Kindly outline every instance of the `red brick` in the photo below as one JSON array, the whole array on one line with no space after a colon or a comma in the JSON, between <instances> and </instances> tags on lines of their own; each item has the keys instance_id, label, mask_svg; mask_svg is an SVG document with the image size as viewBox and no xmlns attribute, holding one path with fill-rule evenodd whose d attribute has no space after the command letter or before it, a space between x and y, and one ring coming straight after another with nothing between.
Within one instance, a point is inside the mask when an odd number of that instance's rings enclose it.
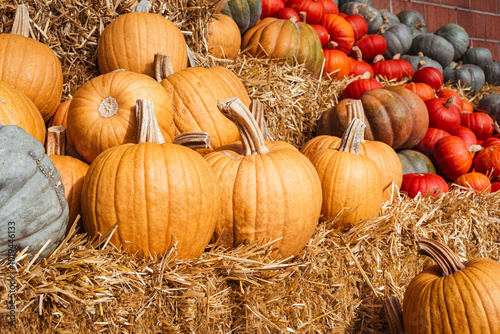
<instances>
[{"instance_id":1,"label":"red brick","mask_svg":"<svg viewBox=\"0 0 500 334\"><path fill-rule=\"evenodd\" d=\"M427 16L426 18L428 31L433 32L442 26L449 23L456 23L456 18L455 9L451 8L444 7L431 5L426 5L426 10Z\"/></svg>"},{"instance_id":2,"label":"red brick","mask_svg":"<svg viewBox=\"0 0 500 334\"><path fill-rule=\"evenodd\" d=\"M496 7L496 0L483 0L477 1L479 0L471 1L471 9L473 9L492 13L496 13L497 8Z\"/></svg>"},{"instance_id":3,"label":"red brick","mask_svg":"<svg viewBox=\"0 0 500 334\"><path fill-rule=\"evenodd\" d=\"M499 61L500 58L499 43L495 42L490 42L478 40L473 39L472 42L473 43L473 47L484 47L490 50L495 61Z\"/></svg>"},{"instance_id":4,"label":"red brick","mask_svg":"<svg viewBox=\"0 0 500 334\"><path fill-rule=\"evenodd\" d=\"M465 29L469 35L470 38L485 38L484 14L459 10L458 9L457 16L457 23Z\"/></svg>"},{"instance_id":5,"label":"red brick","mask_svg":"<svg viewBox=\"0 0 500 334\"><path fill-rule=\"evenodd\" d=\"M486 37L487 39L500 40L500 15L491 15L485 14L485 23Z\"/></svg>"},{"instance_id":6,"label":"red brick","mask_svg":"<svg viewBox=\"0 0 500 334\"><path fill-rule=\"evenodd\" d=\"M451 5L455 7L468 8L466 9L470 8L469 5L469 0L442 0L442 2L440 3L447 5ZM479 1L477 0L473 1L472 2L472 3L477 2ZM479 2L483 1L484 0L480 0ZM494 3L495 0L493 0Z\"/></svg>"},{"instance_id":7,"label":"red brick","mask_svg":"<svg viewBox=\"0 0 500 334\"><path fill-rule=\"evenodd\" d=\"M390 12L391 10L391 0L372 0L373 6L375 8L378 10L385 10Z\"/></svg>"},{"instance_id":8,"label":"red brick","mask_svg":"<svg viewBox=\"0 0 500 334\"><path fill-rule=\"evenodd\" d=\"M408 9L413 9L418 11L424 18L425 20L425 8L423 4L417 3L401 0L392 0L392 12L396 14Z\"/></svg>"}]
</instances>

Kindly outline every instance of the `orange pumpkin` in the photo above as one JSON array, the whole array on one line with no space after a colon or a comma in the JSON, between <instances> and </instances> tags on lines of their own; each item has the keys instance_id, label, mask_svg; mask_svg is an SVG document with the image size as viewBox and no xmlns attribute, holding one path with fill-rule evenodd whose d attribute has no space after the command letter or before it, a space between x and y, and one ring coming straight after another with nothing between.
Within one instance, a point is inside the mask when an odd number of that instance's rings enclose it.
<instances>
[{"instance_id":1,"label":"orange pumpkin","mask_svg":"<svg viewBox=\"0 0 500 334\"><path fill-rule=\"evenodd\" d=\"M223 14L214 14L210 20L207 27L207 34L206 38L208 46L208 50L209 54L217 58L233 59L238 55L241 44L241 35L237 23L230 17Z\"/></svg>"},{"instance_id":2,"label":"orange pumpkin","mask_svg":"<svg viewBox=\"0 0 500 334\"><path fill-rule=\"evenodd\" d=\"M33 102L21 91L15 88L11 85L5 82L0 80L0 124L7 125L16 125L22 128L43 144L45 141L46 130L44 121L39 111Z\"/></svg>"},{"instance_id":3,"label":"orange pumpkin","mask_svg":"<svg viewBox=\"0 0 500 334\"><path fill-rule=\"evenodd\" d=\"M284 256L297 255L307 243L314 232L321 212L321 186L318 175L310 161L293 146L282 141L266 142L249 110L236 97L219 104L222 110L229 112L242 129L242 141L221 147L204 157L213 168L221 185L222 193L222 210L214 232L214 239L229 249L242 243L258 240L262 241L277 240L272 246L277 248L274 254Z\"/></svg>"},{"instance_id":4,"label":"orange pumpkin","mask_svg":"<svg viewBox=\"0 0 500 334\"><path fill-rule=\"evenodd\" d=\"M76 158L80 160L84 160L75 150L73 142L72 143L71 138L67 133L67 122L69 107L71 103L71 99L69 99L60 104L58 108L49 122L48 127L57 126L64 126L66 129L66 155Z\"/></svg>"},{"instance_id":5,"label":"orange pumpkin","mask_svg":"<svg viewBox=\"0 0 500 334\"><path fill-rule=\"evenodd\" d=\"M150 104L139 100L137 108L137 118L140 125L135 127L140 129L138 144L128 143L112 147L100 155L91 165L85 177L82 192L81 210L85 231L92 237L106 232L118 223L117 229L110 240L114 245L140 257L161 256L175 244L174 257L193 258L201 254L210 241L220 210L220 188L212 170L201 155L186 147L170 143L165 143Z\"/></svg>"},{"instance_id":6,"label":"orange pumpkin","mask_svg":"<svg viewBox=\"0 0 500 334\"><path fill-rule=\"evenodd\" d=\"M97 156L108 148L126 143L135 143L137 139L137 123L135 115L135 104L137 99L144 98L154 103L156 116L161 130L166 140L171 143L174 135L173 120L173 111L169 96L163 87L154 79L146 75L128 71L114 71L94 78L82 85L74 95L68 111L68 132L78 154L82 156L90 164Z\"/></svg>"},{"instance_id":7,"label":"orange pumpkin","mask_svg":"<svg viewBox=\"0 0 500 334\"><path fill-rule=\"evenodd\" d=\"M24 4L17 7L15 20L10 34L0 34L0 49L3 55L0 58L0 79L22 91L35 104L45 121L49 120L56 110L60 102L63 91L63 76L61 63L59 59L51 49L46 45L29 37L29 16L27 7Z\"/></svg>"},{"instance_id":8,"label":"orange pumpkin","mask_svg":"<svg viewBox=\"0 0 500 334\"><path fill-rule=\"evenodd\" d=\"M485 174L476 172L472 172L461 175L453 182L458 185L466 188L470 188L475 190L490 193L491 191L491 183L489 179Z\"/></svg>"}]
</instances>

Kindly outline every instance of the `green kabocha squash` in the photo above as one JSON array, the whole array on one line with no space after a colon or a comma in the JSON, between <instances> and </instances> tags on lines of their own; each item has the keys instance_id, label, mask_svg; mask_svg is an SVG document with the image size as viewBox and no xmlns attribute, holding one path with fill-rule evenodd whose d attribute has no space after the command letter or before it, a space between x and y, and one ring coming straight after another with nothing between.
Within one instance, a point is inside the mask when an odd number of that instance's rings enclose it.
<instances>
[{"instance_id":1,"label":"green kabocha squash","mask_svg":"<svg viewBox=\"0 0 500 334\"><path fill-rule=\"evenodd\" d=\"M20 127L13 125L0 125L0 223L3 233L0 234L0 258L5 258L12 255L12 251L20 251L29 245L28 252L34 256L47 244L41 253L39 258L45 258L58 246L65 236L69 210L60 174L49 157L45 153L45 148L40 142Z\"/></svg>"},{"instance_id":2,"label":"green kabocha squash","mask_svg":"<svg viewBox=\"0 0 500 334\"><path fill-rule=\"evenodd\" d=\"M500 123L500 94L485 94L479 101L476 106L479 110L483 111L490 115L494 121Z\"/></svg>"},{"instance_id":3,"label":"green kabocha squash","mask_svg":"<svg viewBox=\"0 0 500 334\"><path fill-rule=\"evenodd\" d=\"M379 29L383 24L383 20L378 10L364 2L351 1L344 4L340 7L340 11L348 15L356 14L361 16L367 21L368 27L368 34L374 34L378 33Z\"/></svg>"},{"instance_id":4,"label":"green kabocha squash","mask_svg":"<svg viewBox=\"0 0 500 334\"><path fill-rule=\"evenodd\" d=\"M391 59L397 54L401 55L406 53L410 48L412 44L411 30L408 26L401 24L392 27L386 30L381 28L381 36L386 40L387 44L387 48L384 54L384 59Z\"/></svg>"},{"instance_id":5,"label":"green kabocha squash","mask_svg":"<svg viewBox=\"0 0 500 334\"><path fill-rule=\"evenodd\" d=\"M443 73L443 68L440 63L428 57L424 56L424 54L420 52L416 54L418 55L413 55L403 54L400 58L409 62L412 66L415 73L418 69L419 65L422 60L426 63L421 67L434 67L437 69L442 73Z\"/></svg>"},{"instance_id":6,"label":"green kabocha squash","mask_svg":"<svg viewBox=\"0 0 500 334\"><path fill-rule=\"evenodd\" d=\"M380 10L379 12L381 15L383 21L383 25L381 28L385 26L385 28L386 30L395 26L402 25L402 24L397 16L397 15L394 14L390 12L384 10Z\"/></svg>"},{"instance_id":7,"label":"green kabocha squash","mask_svg":"<svg viewBox=\"0 0 500 334\"><path fill-rule=\"evenodd\" d=\"M415 37L419 35L427 32L426 24L424 19L422 15L416 10L412 9L408 9L401 12L397 14L398 19L399 17L400 22L410 27L413 37Z\"/></svg>"},{"instance_id":8,"label":"green kabocha squash","mask_svg":"<svg viewBox=\"0 0 500 334\"><path fill-rule=\"evenodd\" d=\"M494 85L500 85L500 63L495 61L494 61L484 66L486 67L483 68L483 69L485 77L485 81L489 84Z\"/></svg>"},{"instance_id":9,"label":"green kabocha squash","mask_svg":"<svg viewBox=\"0 0 500 334\"><path fill-rule=\"evenodd\" d=\"M471 64L476 65L482 68L486 65L492 62L492 54L490 50L486 48L482 47L472 47L467 49L461 59L464 64Z\"/></svg>"},{"instance_id":10,"label":"green kabocha squash","mask_svg":"<svg viewBox=\"0 0 500 334\"><path fill-rule=\"evenodd\" d=\"M403 175L411 173L431 173L436 174L436 170L431 161L426 155L418 151L410 149L402 150L397 153L398 157L401 163L403 171Z\"/></svg>"},{"instance_id":11,"label":"green kabocha squash","mask_svg":"<svg viewBox=\"0 0 500 334\"><path fill-rule=\"evenodd\" d=\"M435 34L431 33L426 33L413 38L412 45L408 53L413 55L417 55L420 51L421 52L431 59L435 60L440 63L442 67L448 66L453 60L454 54L454 50L453 45L444 38Z\"/></svg>"},{"instance_id":12,"label":"green kabocha squash","mask_svg":"<svg viewBox=\"0 0 500 334\"><path fill-rule=\"evenodd\" d=\"M456 24L450 23L441 27L433 33L444 38L451 43L454 49L454 55L453 60L455 61L461 58L465 53L469 44L469 36L466 30L462 27Z\"/></svg>"},{"instance_id":13,"label":"green kabocha squash","mask_svg":"<svg viewBox=\"0 0 500 334\"><path fill-rule=\"evenodd\" d=\"M372 0L338 0L338 2L337 4L340 9L345 3L352 2L359 2L368 4L369 6L373 6Z\"/></svg>"},{"instance_id":14,"label":"green kabocha squash","mask_svg":"<svg viewBox=\"0 0 500 334\"><path fill-rule=\"evenodd\" d=\"M232 18L237 24L242 35L250 28L256 25L260 18L262 10L261 0L229 0L226 5L222 8L221 13L226 15Z\"/></svg>"},{"instance_id":15,"label":"green kabocha squash","mask_svg":"<svg viewBox=\"0 0 500 334\"><path fill-rule=\"evenodd\" d=\"M470 87L473 94L478 93L483 87L485 83L485 78L483 70L478 66L471 64L462 64L460 61L454 69L445 69L443 74L444 82L450 82L457 83L460 81L461 86Z\"/></svg>"}]
</instances>

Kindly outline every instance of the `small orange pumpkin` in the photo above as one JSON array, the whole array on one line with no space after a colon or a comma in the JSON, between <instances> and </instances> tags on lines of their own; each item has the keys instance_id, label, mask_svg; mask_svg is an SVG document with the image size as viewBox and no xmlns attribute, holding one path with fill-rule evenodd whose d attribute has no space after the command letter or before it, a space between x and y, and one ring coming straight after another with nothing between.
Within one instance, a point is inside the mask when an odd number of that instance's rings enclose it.
<instances>
[{"instance_id":1,"label":"small orange pumpkin","mask_svg":"<svg viewBox=\"0 0 500 334\"><path fill-rule=\"evenodd\" d=\"M208 46L208 50L209 54L217 58L233 59L238 55L241 44L241 35L237 23L230 17L223 14L214 14L210 20L207 27L207 34L206 38Z\"/></svg>"}]
</instances>

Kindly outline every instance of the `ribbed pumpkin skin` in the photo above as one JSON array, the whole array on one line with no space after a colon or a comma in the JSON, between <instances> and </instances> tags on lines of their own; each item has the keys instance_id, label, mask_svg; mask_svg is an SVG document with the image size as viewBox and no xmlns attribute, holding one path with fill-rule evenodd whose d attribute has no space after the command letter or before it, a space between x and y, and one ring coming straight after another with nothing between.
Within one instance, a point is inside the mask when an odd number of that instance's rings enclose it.
<instances>
[{"instance_id":1,"label":"ribbed pumpkin skin","mask_svg":"<svg viewBox=\"0 0 500 334\"><path fill-rule=\"evenodd\" d=\"M337 49L347 54L350 52L355 42L355 36L353 28L351 24L345 19L338 15L334 14L328 14L323 17L322 25L326 28L330 36L330 40L338 44Z\"/></svg>"},{"instance_id":2,"label":"ribbed pumpkin skin","mask_svg":"<svg viewBox=\"0 0 500 334\"><path fill-rule=\"evenodd\" d=\"M466 51L469 44L469 36L467 32L464 28L459 25L453 23L449 23L442 26L437 30L434 33L448 40L452 45L454 49L454 56L453 60L456 61L462 57Z\"/></svg>"},{"instance_id":3,"label":"ribbed pumpkin skin","mask_svg":"<svg viewBox=\"0 0 500 334\"><path fill-rule=\"evenodd\" d=\"M51 49L46 45L33 39L22 36L9 34L0 34L0 49L4 55L0 59L0 80L4 81L20 90L30 98L37 107L42 116L45 121L49 120L57 108L60 102L63 90L63 76L61 63L59 59Z\"/></svg>"},{"instance_id":4,"label":"ribbed pumpkin skin","mask_svg":"<svg viewBox=\"0 0 500 334\"><path fill-rule=\"evenodd\" d=\"M449 65L453 60L454 54L454 50L453 45L444 38L440 36L430 33L426 33L413 38L412 45L409 51L409 54L417 55L418 52L421 52L428 57L433 59L440 63L443 68Z\"/></svg>"},{"instance_id":5,"label":"ribbed pumpkin skin","mask_svg":"<svg viewBox=\"0 0 500 334\"><path fill-rule=\"evenodd\" d=\"M84 178L89 166L85 163L75 158L68 156L52 155L50 157L61 176L61 180L65 190L65 195L69 208L69 216L67 229L72 226L78 214L80 214L81 202L81 194ZM82 226L82 221L79 220L78 225ZM79 232L84 232L80 230Z\"/></svg>"},{"instance_id":6,"label":"ribbed pumpkin skin","mask_svg":"<svg viewBox=\"0 0 500 334\"><path fill-rule=\"evenodd\" d=\"M416 148L427 156L432 156L437 141L446 136L450 136L451 134L444 130L436 128L429 127L421 141L417 144Z\"/></svg>"},{"instance_id":7,"label":"ribbed pumpkin skin","mask_svg":"<svg viewBox=\"0 0 500 334\"><path fill-rule=\"evenodd\" d=\"M404 24L399 24L401 25L394 26L390 28L380 35L387 41L387 47L385 53L383 54L386 59L391 59L397 54L403 54L407 52L410 48L412 39L411 34L411 30L408 26Z\"/></svg>"},{"instance_id":8,"label":"ribbed pumpkin skin","mask_svg":"<svg viewBox=\"0 0 500 334\"><path fill-rule=\"evenodd\" d=\"M359 154L364 155L372 159L379 167L382 173L384 193L383 200L389 200L391 196L391 189L392 181L399 188L401 185L403 173L402 166L397 154L391 147L384 143L379 141L362 141L359 146ZM338 149L340 146L341 138L333 136L323 135L312 138L312 139L307 142L301 150L304 155L311 159L314 154L319 150L328 148L333 149Z\"/></svg>"},{"instance_id":9,"label":"ribbed pumpkin skin","mask_svg":"<svg viewBox=\"0 0 500 334\"><path fill-rule=\"evenodd\" d=\"M237 143L223 147L205 156L208 162L214 169L222 189L221 214L214 233L214 239L227 247L233 247L246 241L282 239L272 245L279 248L279 254L285 256L298 254L307 243L313 234L320 215L322 199L321 186L318 175L310 161L291 145L284 142L265 142L270 152L262 155L241 156L241 145Z\"/></svg>"},{"instance_id":10,"label":"ribbed pumpkin skin","mask_svg":"<svg viewBox=\"0 0 500 334\"><path fill-rule=\"evenodd\" d=\"M396 153L398 156L402 165L403 175L413 173L431 173L435 175L436 171L430 159L424 154L420 152L415 150L408 149L406 150L402 150Z\"/></svg>"},{"instance_id":11,"label":"ribbed pumpkin skin","mask_svg":"<svg viewBox=\"0 0 500 334\"><path fill-rule=\"evenodd\" d=\"M491 178L492 182L500 182L500 145L492 145L485 148L476 154L474 158L474 169L478 172L480 172L484 174L491 173Z\"/></svg>"},{"instance_id":12,"label":"ribbed pumpkin skin","mask_svg":"<svg viewBox=\"0 0 500 334\"><path fill-rule=\"evenodd\" d=\"M350 98L355 99L359 99L363 94L372 89L379 88L383 88L383 85L378 81L374 79L368 79L364 78L362 79L358 79L348 84L345 88L342 94L342 99Z\"/></svg>"},{"instance_id":13,"label":"ribbed pumpkin skin","mask_svg":"<svg viewBox=\"0 0 500 334\"><path fill-rule=\"evenodd\" d=\"M64 195L64 190L59 173L50 159L45 153L45 149L41 143L18 126L0 124L0 190L0 221L4 230L0 235L0 258L7 258L7 252L9 248L9 233L14 232L17 247L16 251L20 251L29 245L28 251L33 257L47 241L52 240L41 254L41 258L45 257L56 248L65 236L66 227L68 219L68 205ZM13 231L7 227L15 227ZM14 226L8 223L14 221Z\"/></svg>"},{"instance_id":14,"label":"ribbed pumpkin skin","mask_svg":"<svg viewBox=\"0 0 500 334\"><path fill-rule=\"evenodd\" d=\"M108 25L100 36L97 50L98 64L100 73L104 74L119 69L145 74L154 77L155 73L154 66L154 54L158 53L169 55L173 70L178 71L187 67L187 49L185 40L180 30L170 21L161 15L150 13L132 12L120 16Z\"/></svg>"},{"instance_id":15,"label":"ribbed pumpkin skin","mask_svg":"<svg viewBox=\"0 0 500 334\"><path fill-rule=\"evenodd\" d=\"M323 75L326 76L328 75L337 80L341 80L350 75L350 64L347 55L343 52L339 50L335 49L325 49L324 52L325 59L325 63Z\"/></svg>"},{"instance_id":16,"label":"ribbed pumpkin skin","mask_svg":"<svg viewBox=\"0 0 500 334\"><path fill-rule=\"evenodd\" d=\"M114 224L120 220L119 227L110 240L117 247L122 246L128 252L141 257L148 256L149 252L160 256L173 245L174 236L178 242L176 257L193 258L199 256L210 241L220 209L220 188L214 177L213 172L200 155L194 151L185 147L169 143L163 144L143 143L141 144L125 144L111 148L97 158L87 172L83 185L81 206L84 228L91 236L105 232Z\"/></svg>"},{"instance_id":17,"label":"ribbed pumpkin skin","mask_svg":"<svg viewBox=\"0 0 500 334\"><path fill-rule=\"evenodd\" d=\"M127 71L116 71L95 77L81 86L74 96L70 105L68 113L68 132L77 152L84 158L86 162L90 163L102 152L109 148L120 144L137 142L137 123L135 115L136 100L140 98L154 102L155 114L160 128L167 142L171 141L174 133L173 124L173 110L169 96L163 87L154 79L146 75ZM101 103L109 97L115 98L118 106L117 113L110 117L102 117L99 112Z\"/></svg>"},{"instance_id":18,"label":"ribbed pumpkin skin","mask_svg":"<svg viewBox=\"0 0 500 334\"><path fill-rule=\"evenodd\" d=\"M341 211L344 216L348 212L356 208L356 210L339 221L337 225L342 225L350 223L355 224L364 219L372 218L378 215L382 201L383 177L380 169L374 161L367 156L331 149L323 149L318 151L311 157L311 161L319 174L323 191L322 219L327 220L335 218Z\"/></svg>"},{"instance_id":19,"label":"ribbed pumpkin skin","mask_svg":"<svg viewBox=\"0 0 500 334\"><path fill-rule=\"evenodd\" d=\"M404 175L401 187L401 192L405 193L411 198L416 197L420 193L422 197L430 194L431 197L435 197L440 194L449 192L448 186L446 182L440 175L433 173L409 173Z\"/></svg>"},{"instance_id":20,"label":"ribbed pumpkin skin","mask_svg":"<svg viewBox=\"0 0 500 334\"><path fill-rule=\"evenodd\" d=\"M401 85L405 88L410 90L419 96L424 102L431 99L435 98L435 92L432 87L427 84L422 82L418 83L412 82L413 83L408 83Z\"/></svg>"},{"instance_id":21,"label":"ribbed pumpkin skin","mask_svg":"<svg viewBox=\"0 0 500 334\"><path fill-rule=\"evenodd\" d=\"M314 29L308 24L301 22L294 23L289 20L283 20L269 17L261 20L258 24L247 31L243 36L241 50L250 48L246 51L255 57L259 57L277 59L286 59L292 64L295 60L299 63L306 63L306 67L316 76L320 73L324 58L324 55L319 37Z\"/></svg>"},{"instance_id":22,"label":"ribbed pumpkin skin","mask_svg":"<svg viewBox=\"0 0 500 334\"><path fill-rule=\"evenodd\" d=\"M218 100L223 101L234 96L238 97L247 107L250 103L250 98L242 83L233 72L223 67L215 66L207 69L200 67L191 67L172 74L160 82L170 97L175 111L174 116L174 122L176 129L176 134L185 132L198 131L208 132L210 136L211 149L202 151L206 153L221 146L229 144L239 140L240 136L237 126L222 114L217 107Z\"/></svg>"},{"instance_id":23,"label":"ribbed pumpkin skin","mask_svg":"<svg viewBox=\"0 0 500 334\"><path fill-rule=\"evenodd\" d=\"M500 94L486 94L481 98L477 104L477 109L478 109L485 112L491 116L493 120L500 123Z\"/></svg>"},{"instance_id":24,"label":"ribbed pumpkin skin","mask_svg":"<svg viewBox=\"0 0 500 334\"><path fill-rule=\"evenodd\" d=\"M262 7L261 0L230 0L222 9L221 13L226 15L232 18L237 24L239 28L241 34L243 34L250 28L256 25L261 15L262 11Z\"/></svg>"},{"instance_id":25,"label":"ribbed pumpkin skin","mask_svg":"<svg viewBox=\"0 0 500 334\"><path fill-rule=\"evenodd\" d=\"M491 183L489 179L485 174L476 172L472 172L463 175L458 178L453 182L456 184L462 186L466 188L470 188L479 191L483 191L487 193L491 193Z\"/></svg>"},{"instance_id":26,"label":"ribbed pumpkin skin","mask_svg":"<svg viewBox=\"0 0 500 334\"><path fill-rule=\"evenodd\" d=\"M433 157L435 162L440 171L440 175L441 175L450 180L454 180L466 173L470 172L473 163L473 159L464 141L459 137L452 135L441 138L436 144L433 155Z\"/></svg>"},{"instance_id":27,"label":"ribbed pumpkin skin","mask_svg":"<svg viewBox=\"0 0 500 334\"><path fill-rule=\"evenodd\" d=\"M241 43L241 35L237 24L229 16L222 14L214 14L209 23L207 29L207 41L209 54L217 58L235 59L239 52Z\"/></svg>"},{"instance_id":28,"label":"ribbed pumpkin skin","mask_svg":"<svg viewBox=\"0 0 500 334\"><path fill-rule=\"evenodd\" d=\"M500 287L498 283L500 276L500 264L493 260L485 258L475 258L464 263L466 268L444 277L439 266L433 265L416 276L406 288L403 307L404 311L403 316L404 328L406 332L411 333L433 334L438 333L496 333L500 327L500 316L498 312L498 302L500 298Z\"/></svg>"},{"instance_id":29,"label":"ribbed pumpkin skin","mask_svg":"<svg viewBox=\"0 0 500 334\"><path fill-rule=\"evenodd\" d=\"M45 142L46 130L44 121L39 111L35 105L24 93L3 81L0 80L0 100L4 103L0 103L0 124L7 125L16 125L22 128L43 144Z\"/></svg>"}]
</instances>

